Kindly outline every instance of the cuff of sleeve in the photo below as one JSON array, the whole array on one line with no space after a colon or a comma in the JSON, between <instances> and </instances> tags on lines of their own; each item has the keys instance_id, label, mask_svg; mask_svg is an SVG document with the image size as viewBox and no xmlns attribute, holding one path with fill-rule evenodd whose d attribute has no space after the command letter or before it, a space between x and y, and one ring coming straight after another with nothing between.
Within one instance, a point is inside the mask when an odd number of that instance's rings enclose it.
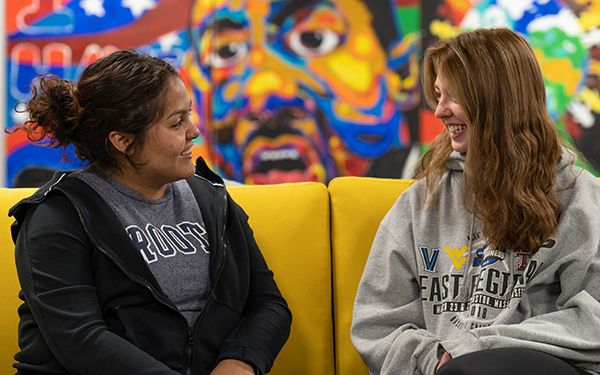
<instances>
[{"instance_id":1,"label":"cuff of sleeve","mask_svg":"<svg viewBox=\"0 0 600 375\"><path fill-rule=\"evenodd\" d=\"M462 331L461 334L454 337L450 340L446 340L441 343L442 348L447 352L454 358L462 355L478 351L485 349L477 338L469 331Z\"/></svg>"},{"instance_id":2,"label":"cuff of sleeve","mask_svg":"<svg viewBox=\"0 0 600 375\"><path fill-rule=\"evenodd\" d=\"M232 359L236 359L245 362L254 368L255 374L262 375L271 370L271 364L265 356L258 352L250 349L241 347L236 348L229 348L222 352L218 359L218 361L229 358Z\"/></svg>"}]
</instances>

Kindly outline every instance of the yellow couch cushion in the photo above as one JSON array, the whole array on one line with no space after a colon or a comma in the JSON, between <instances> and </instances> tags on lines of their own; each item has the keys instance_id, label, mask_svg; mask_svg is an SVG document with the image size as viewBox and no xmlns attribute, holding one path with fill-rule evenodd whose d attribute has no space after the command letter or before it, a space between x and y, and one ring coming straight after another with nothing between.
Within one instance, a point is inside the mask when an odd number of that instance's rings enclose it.
<instances>
[{"instance_id":1,"label":"yellow couch cushion","mask_svg":"<svg viewBox=\"0 0 600 375\"><path fill-rule=\"evenodd\" d=\"M271 374L276 375L310 374L325 375L334 374L331 271L329 206L327 188L324 184L307 182L264 186L246 186L232 187L228 189L233 198L250 216L249 222L255 233L256 240L269 266L273 270L275 279L292 312L293 317L290 337L274 364Z\"/></svg>"},{"instance_id":2,"label":"yellow couch cushion","mask_svg":"<svg viewBox=\"0 0 600 375\"><path fill-rule=\"evenodd\" d=\"M352 311L356 292L375 234L382 219L399 196L414 181L410 180L382 179L359 177L340 177L332 180L329 185L331 208L332 263L333 269L334 301L334 327L336 347L336 375L368 375L369 373L361 358L352 345L350 337L350 329L352 318Z\"/></svg>"},{"instance_id":3,"label":"yellow couch cushion","mask_svg":"<svg viewBox=\"0 0 600 375\"><path fill-rule=\"evenodd\" d=\"M20 289L16 271L14 252L14 245L10 233L10 227L14 219L8 216L8 211L10 207L23 198L31 195L37 189L30 189L26 188L16 189L0 188L0 213L0 241L1 245L0 250L0 331L1 336L0 341L0 373L5 374L13 374L16 370L11 366L14 362L13 356L19 350L18 345L18 319L17 309L21 302L18 298L18 293Z\"/></svg>"}]
</instances>

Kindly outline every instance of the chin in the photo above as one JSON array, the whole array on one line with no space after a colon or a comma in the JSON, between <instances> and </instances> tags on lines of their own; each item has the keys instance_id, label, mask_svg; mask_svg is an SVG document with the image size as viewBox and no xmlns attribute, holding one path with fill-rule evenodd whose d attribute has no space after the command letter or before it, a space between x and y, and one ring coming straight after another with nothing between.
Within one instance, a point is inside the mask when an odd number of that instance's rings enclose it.
<instances>
[{"instance_id":1,"label":"chin","mask_svg":"<svg viewBox=\"0 0 600 375\"><path fill-rule=\"evenodd\" d=\"M460 143L461 144L455 143L453 141L452 146L453 150L458 152L461 153L466 153L468 149L468 145L467 145Z\"/></svg>"}]
</instances>

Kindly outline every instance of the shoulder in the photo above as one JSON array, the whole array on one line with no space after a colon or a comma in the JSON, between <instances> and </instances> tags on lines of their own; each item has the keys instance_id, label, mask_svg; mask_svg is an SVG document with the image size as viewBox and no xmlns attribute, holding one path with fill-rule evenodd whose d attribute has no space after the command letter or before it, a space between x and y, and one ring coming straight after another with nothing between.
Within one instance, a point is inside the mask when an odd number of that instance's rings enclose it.
<instances>
[{"instance_id":1,"label":"shoulder","mask_svg":"<svg viewBox=\"0 0 600 375\"><path fill-rule=\"evenodd\" d=\"M600 209L600 201L597 199L600 194L600 180L587 171L577 166L572 165L561 169L557 175L556 190L564 206L576 203L584 203Z\"/></svg>"}]
</instances>

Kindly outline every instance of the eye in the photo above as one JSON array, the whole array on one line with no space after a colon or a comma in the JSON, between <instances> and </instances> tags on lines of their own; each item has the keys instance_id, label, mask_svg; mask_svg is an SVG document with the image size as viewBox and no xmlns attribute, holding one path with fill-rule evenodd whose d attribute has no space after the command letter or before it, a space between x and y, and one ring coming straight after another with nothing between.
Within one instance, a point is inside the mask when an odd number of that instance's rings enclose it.
<instances>
[{"instance_id":1,"label":"eye","mask_svg":"<svg viewBox=\"0 0 600 375\"><path fill-rule=\"evenodd\" d=\"M320 29L322 30L306 31L295 31L290 34L288 38L288 47L297 54L302 57L313 57L325 54L331 51L341 44L341 37L336 33L327 29Z\"/></svg>"},{"instance_id":2,"label":"eye","mask_svg":"<svg viewBox=\"0 0 600 375\"><path fill-rule=\"evenodd\" d=\"M229 67L235 64L241 60L247 55L248 51L248 45L243 42L232 42L227 44L220 47L211 53L209 64L213 67L218 68L222 68Z\"/></svg>"}]
</instances>

